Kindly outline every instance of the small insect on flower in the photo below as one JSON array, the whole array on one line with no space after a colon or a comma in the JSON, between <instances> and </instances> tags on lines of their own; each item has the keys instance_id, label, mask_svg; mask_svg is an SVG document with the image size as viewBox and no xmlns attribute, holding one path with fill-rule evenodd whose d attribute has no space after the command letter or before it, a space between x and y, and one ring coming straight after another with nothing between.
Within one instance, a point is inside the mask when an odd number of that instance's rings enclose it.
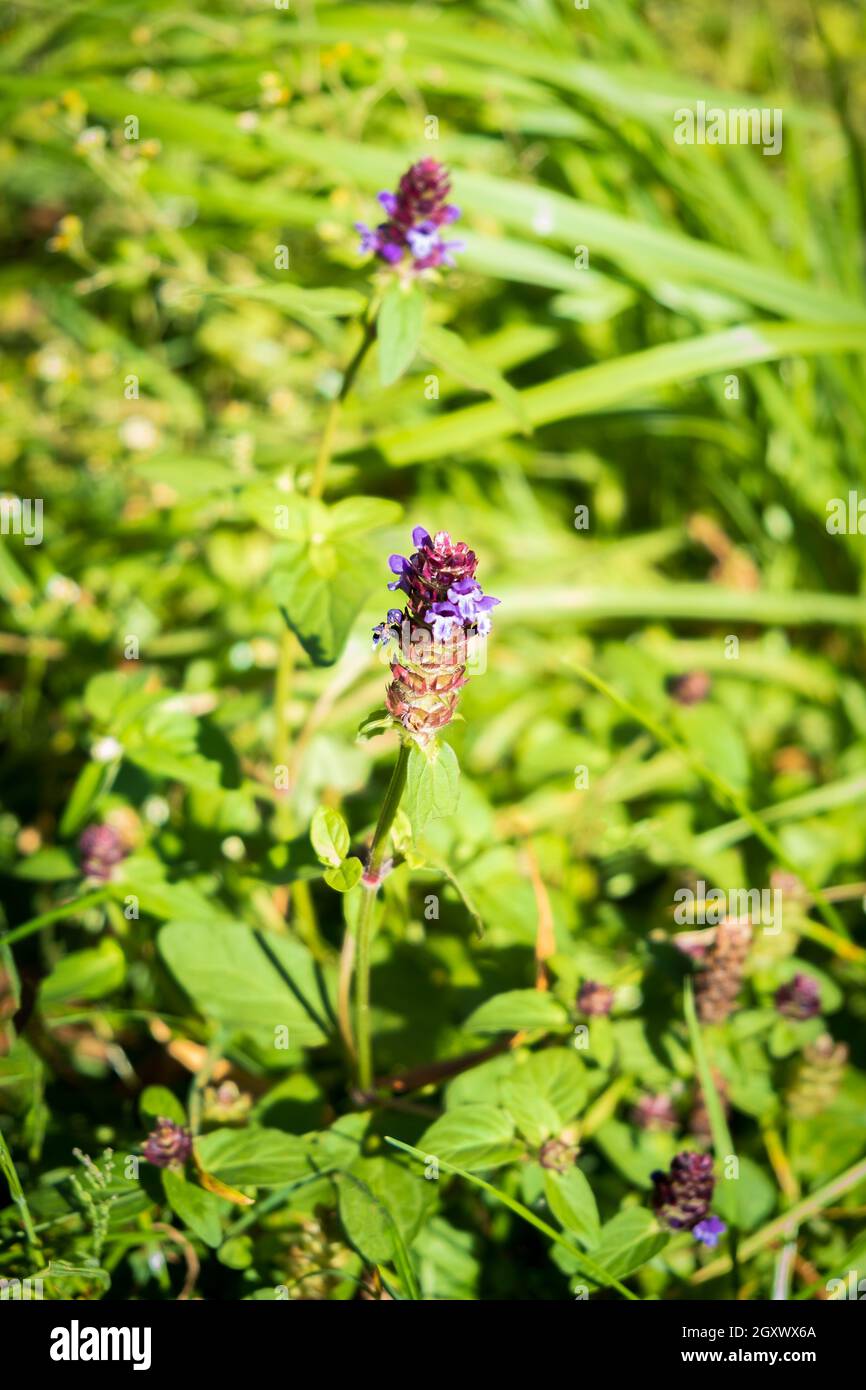
<instances>
[{"instance_id":1,"label":"small insect on flower","mask_svg":"<svg viewBox=\"0 0 866 1390\"><path fill-rule=\"evenodd\" d=\"M387 264L394 266L402 262L408 253L410 269L414 272L454 265L453 253L462 249L463 242L443 240L441 229L460 218L460 209L447 201L450 185L448 171L436 160L429 157L413 164L401 178L396 193L382 190L377 198L387 215L387 220L372 228L361 222L354 224L361 237L360 251L375 255Z\"/></svg>"},{"instance_id":2,"label":"small insect on flower","mask_svg":"<svg viewBox=\"0 0 866 1390\"><path fill-rule=\"evenodd\" d=\"M192 1139L188 1129L164 1117L159 1117L156 1126L149 1134L143 1146L143 1155L147 1161L158 1167L178 1167L183 1165L190 1156L192 1149Z\"/></svg>"},{"instance_id":3,"label":"small insect on flower","mask_svg":"<svg viewBox=\"0 0 866 1390\"><path fill-rule=\"evenodd\" d=\"M689 1230L699 1242L714 1247L726 1228L723 1222L709 1211L715 1184L712 1155L686 1151L674 1157L669 1172L657 1171L651 1174L654 1185L653 1207L659 1219L672 1230Z\"/></svg>"},{"instance_id":4,"label":"small insect on flower","mask_svg":"<svg viewBox=\"0 0 866 1390\"><path fill-rule=\"evenodd\" d=\"M394 578L387 587L406 596L405 609L390 609L385 620L373 627L373 648L400 638L399 653L390 661L393 680L386 693L387 710L420 744L428 741L455 716L459 691L465 683L469 639L485 637L492 629L491 611L500 601L484 592L476 580L477 556L464 542L454 542L445 530L432 535L418 525L411 534L416 549L410 557L393 554L388 561Z\"/></svg>"}]
</instances>

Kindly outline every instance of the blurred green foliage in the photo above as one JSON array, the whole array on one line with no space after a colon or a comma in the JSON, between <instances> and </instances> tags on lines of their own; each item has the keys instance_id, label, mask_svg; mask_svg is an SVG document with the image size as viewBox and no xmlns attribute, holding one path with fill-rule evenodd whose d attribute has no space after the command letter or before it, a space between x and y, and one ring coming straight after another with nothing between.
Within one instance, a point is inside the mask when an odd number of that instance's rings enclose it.
<instances>
[{"instance_id":1,"label":"blurred green foliage","mask_svg":"<svg viewBox=\"0 0 866 1390\"><path fill-rule=\"evenodd\" d=\"M611 0L579 10L565 0L371 4L88 3L15 5L0 20L3 496L43 500L43 543L4 533L0 555L3 763L0 865L9 938L0 948L0 1150L11 1199L0 1215L0 1276L22 1278L56 1262L46 1297L177 1297L194 1247L203 1298L560 1299L623 1278L640 1297L733 1297L726 1263L659 1229L649 1207L650 1173L682 1149L720 1143L720 1111L741 1164L722 1214L742 1231L739 1292L766 1299L778 1276L771 1223L800 1200L797 1292L864 1264L862 1175L831 1201L822 1187L862 1159L866 1069L862 883L866 836L863 536L827 529L828 507L862 487L866 416L864 15L855 4L789 0L716 8ZM339 946L362 889L351 887L395 757L394 732L356 730L382 704L387 664L369 653L369 629L387 610L387 559L415 524L448 529L480 553L485 588L501 597L484 672L471 679L448 737L461 762L460 804L416 833L404 814L372 952L376 1074L394 1081L388 1106L356 1111L337 1027ZM425 287L425 326L407 372L367 355L335 424L323 500L308 496L330 410L361 337L373 271L352 230L412 161L430 153L450 165L465 247L455 268ZM801 876L779 935L756 934L736 1014L694 1035L682 1011L688 961L672 947L674 890L698 883L764 889L777 869ZM783 151L674 143L675 111L697 104L782 109ZM94 822L113 824L133 850L104 890L81 884L76 840ZM158 1116L189 1123L201 1137L186 1176L133 1161ZM850 1051L831 1084L819 1066L820 1123L790 1108L822 1029ZM774 992L800 969L821 985L821 1019L795 1024L773 1010ZM587 979L614 988L613 1014L586 1020L575 1001ZM633 1109L650 1093L670 1098L674 1127L642 1129ZM702 1043L710 1089L711 1131L698 1123ZM386 1136L441 1159L439 1182ZM552 1140L570 1153L563 1173L538 1161ZM698 672L710 685L693 704L676 680ZM171 1208L188 1250L153 1225ZM476 1183L478 1171L524 1209L523 1217ZM490 1055L463 1072L449 1064L481 1048Z\"/></svg>"}]
</instances>

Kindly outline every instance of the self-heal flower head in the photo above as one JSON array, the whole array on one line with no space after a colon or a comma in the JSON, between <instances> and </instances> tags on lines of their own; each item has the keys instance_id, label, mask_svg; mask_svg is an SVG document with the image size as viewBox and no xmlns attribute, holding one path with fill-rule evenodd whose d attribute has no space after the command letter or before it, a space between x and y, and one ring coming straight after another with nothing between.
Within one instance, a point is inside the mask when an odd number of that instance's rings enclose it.
<instances>
[{"instance_id":1,"label":"self-heal flower head","mask_svg":"<svg viewBox=\"0 0 866 1390\"><path fill-rule=\"evenodd\" d=\"M448 532L441 531L432 536L422 527L416 527L411 536L417 549L409 558L395 553L389 557L389 567L396 577L388 584L390 590L403 592L407 599L407 616L446 633L456 628L486 635L491 626L489 611L501 601L484 594L475 577L477 557L464 542L453 542Z\"/></svg>"},{"instance_id":2,"label":"self-heal flower head","mask_svg":"<svg viewBox=\"0 0 866 1390\"><path fill-rule=\"evenodd\" d=\"M588 1016L605 1016L609 1014L614 1002L614 991L609 987L593 980L585 980L581 986L577 998L577 1006L582 1013Z\"/></svg>"},{"instance_id":3,"label":"self-heal flower head","mask_svg":"<svg viewBox=\"0 0 866 1390\"><path fill-rule=\"evenodd\" d=\"M784 1016L795 1021L806 1021L818 1015L821 1009L819 985L812 976L797 972L789 983L783 985L775 992L775 1008Z\"/></svg>"},{"instance_id":4,"label":"self-heal flower head","mask_svg":"<svg viewBox=\"0 0 866 1390\"><path fill-rule=\"evenodd\" d=\"M143 1155L147 1161L158 1167L181 1167L186 1161L192 1152L192 1139L188 1129L164 1117L160 1117L155 1127L148 1136L143 1147Z\"/></svg>"},{"instance_id":5,"label":"self-heal flower head","mask_svg":"<svg viewBox=\"0 0 866 1390\"><path fill-rule=\"evenodd\" d=\"M713 1244L724 1229L723 1224L709 1210L714 1188L713 1161L710 1154L685 1151L674 1157L669 1172L657 1171L651 1175L654 1184L653 1207L660 1221L673 1230L690 1230L702 1243Z\"/></svg>"},{"instance_id":6,"label":"self-heal flower head","mask_svg":"<svg viewBox=\"0 0 866 1390\"><path fill-rule=\"evenodd\" d=\"M388 219L372 229L362 222L354 224L361 237L360 251L375 255L387 264L396 265L408 257L412 272L454 265L453 253L462 248L462 242L444 240L441 229L458 219L460 210L446 200L451 187L447 170L435 159L428 157L413 164L401 178L396 192L383 191L378 194L378 200Z\"/></svg>"},{"instance_id":7,"label":"self-heal flower head","mask_svg":"<svg viewBox=\"0 0 866 1390\"><path fill-rule=\"evenodd\" d=\"M373 629L373 647L402 636L399 654L391 662L392 680L386 695L387 710L417 742L425 744L454 717L460 690L465 683L469 639L486 636L492 627L490 612L500 601L484 593L475 576L478 562L475 553L463 542L454 542L448 532L441 531L432 536L424 527L416 526L411 534L415 550L410 556L392 554L388 562L393 577L387 588L405 595L405 609L390 609L385 620Z\"/></svg>"},{"instance_id":8,"label":"self-heal flower head","mask_svg":"<svg viewBox=\"0 0 866 1390\"><path fill-rule=\"evenodd\" d=\"M78 844L80 863L83 874L88 878L103 882L109 881L117 864L127 857L129 851L118 832L113 826L93 824L87 827L81 835Z\"/></svg>"}]
</instances>

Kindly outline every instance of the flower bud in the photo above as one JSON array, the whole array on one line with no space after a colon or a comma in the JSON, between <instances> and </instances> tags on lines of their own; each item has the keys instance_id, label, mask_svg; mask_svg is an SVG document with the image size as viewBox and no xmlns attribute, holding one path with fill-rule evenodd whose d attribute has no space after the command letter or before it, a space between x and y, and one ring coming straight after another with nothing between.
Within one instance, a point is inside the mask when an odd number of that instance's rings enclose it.
<instances>
[{"instance_id":1,"label":"flower bud","mask_svg":"<svg viewBox=\"0 0 866 1390\"><path fill-rule=\"evenodd\" d=\"M795 1021L805 1021L816 1016L821 1010L819 985L814 978L798 971L789 982L781 986L775 993L775 1008L784 1016Z\"/></svg>"},{"instance_id":2,"label":"flower bud","mask_svg":"<svg viewBox=\"0 0 866 1390\"><path fill-rule=\"evenodd\" d=\"M577 998L577 1007L584 1014L588 1016L604 1016L610 1013L614 1000L614 991L607 986L592 980L585 980L581 986Z\"/></svg>"},{"instance_id":3,"label":"flower bud","mask_svg":"<svg viewBox=\"0 0 866 1390\"><path fill-rule=\"evenodd\" d=\"M143 1153L146 1160L160 1168L182 1166L190 1156L192 1148L192 1139L188 1129L164 1117L160 1117L155 1128L149 1133L143 1147Z\"/></svg>"},{"instance_id":4,"label":"flower bud","mask_svg":"<svg viewBox=\"0 0 866 1390\"><path fill-rule=\"evenodd\" d=\"M94 825L86 827L79 839L78 845L81 869L85 877L104 882L112 878L113 868L127 856L128 850L117 830L108 824Z\"/></svg>"}]
</instances>

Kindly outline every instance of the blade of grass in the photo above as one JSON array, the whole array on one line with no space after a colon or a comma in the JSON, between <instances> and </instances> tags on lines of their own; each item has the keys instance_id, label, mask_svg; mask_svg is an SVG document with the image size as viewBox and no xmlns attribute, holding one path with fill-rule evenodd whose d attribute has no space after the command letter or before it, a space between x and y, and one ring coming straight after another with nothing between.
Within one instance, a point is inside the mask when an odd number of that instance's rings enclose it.
<instances>
[{"instance_id":1,"label":"blade of grass","mask_svg":"<svg viewBox=\"0 0 866 1390\"><path fill-rule=\"evenodd\" d=\"M75 899L70 900L59 907L51 909L5 933L0 938L0 944L10 945L35 933L54 922L62 920L76 913L83 911L104 901L110 896L109 888L101 888Z\"/></svg>"},{"instance_id":2,"label":"blade of grass","mask_svg":"<svg viewBox=\"0 0 866 1390\"><path fill-rule=\"evenodd\" d=\"M711 374L791 356L866 351L866 323L851 323L842 318L827 324L751 322L717 332L655 346L577 370L523 391L521 397L528 418L534 426L603 411L665 386L680 385ZM516 431L513 415L497 402L487 402L415 425L381 433L375 440L389 462L400 466L456 454L467 454Z\"/></svg>"},{"instance_id":3,"label":"blade of grass","mask_svg":"<svg viewBox=\"0 0 866 1390\"><path fill-rule=\"evenodd\" d=\"M437 1162L440 1167L489 1193L498 1201L568 1251L579 1265L579 1272L583 1272L594 1282L606 1287L613 1287L630 1301L641 1301L634 1294L576 1247L559 1232L535 1215L532 1211L485 1180L437 1157ZM424 1163L427 1157L423 1152L390 1136L385 1136L385 1142L407 1153Z\"/></svg>"}]
</instances>

